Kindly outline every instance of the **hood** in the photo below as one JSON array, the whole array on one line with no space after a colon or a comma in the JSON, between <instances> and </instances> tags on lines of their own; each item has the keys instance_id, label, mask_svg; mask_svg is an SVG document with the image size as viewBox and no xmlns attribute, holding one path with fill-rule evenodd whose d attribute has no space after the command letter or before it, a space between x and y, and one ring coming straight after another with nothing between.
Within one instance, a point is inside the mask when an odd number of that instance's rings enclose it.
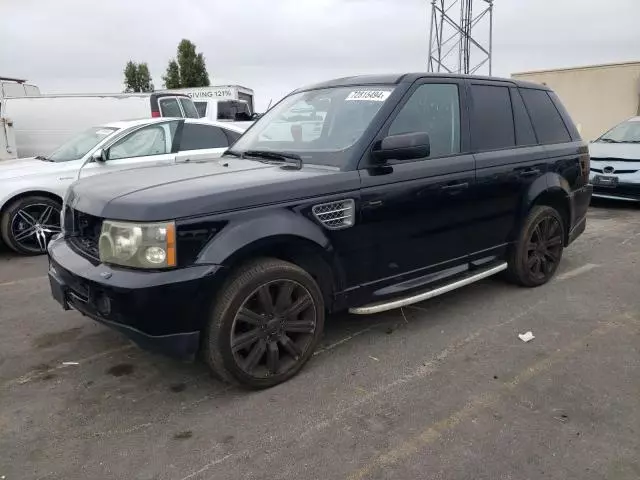
<instances>
[{"instance_id":1,"label":"hood","mask_svg":"<svg viewBox=\"0 0 640 480\"><path fill-rule=\"evenodd\" d=\"M589 152L592 160L596 161L603 160L618 160L622 161L629 160L635 160L640 162L640 144L626 143L614 143L594 142L589 144Z\"/></svg>"},{"instance_id":2,"label":"hood","mask_svg":"<svg viewBox=\"0 0 640 480\"><path fill-rule=\"evenodd\" d=\"M40 175L41 174L56 171L60 169L60 164L39 160L31 157L13 160L0 161L0 180L15 179L30 176Z\"/></svg>"},{"instance_id":3,"label":"hood","mask_svg":"<svg viewBox=\"0 0 640 480\"><path fill-rule=\"evenodd\" d=\"M220 160L197 163L180 163L154 166L90 177L74 183L68 191L67 200L71 207L98 217L120 220L143 221L159 221L198 216L330 194L355 189L360 185L358 172L343 172L326 167L306 166L300 170L291 170L254 161L231 158L225 158Z\"/></svg>"}]
</instances>

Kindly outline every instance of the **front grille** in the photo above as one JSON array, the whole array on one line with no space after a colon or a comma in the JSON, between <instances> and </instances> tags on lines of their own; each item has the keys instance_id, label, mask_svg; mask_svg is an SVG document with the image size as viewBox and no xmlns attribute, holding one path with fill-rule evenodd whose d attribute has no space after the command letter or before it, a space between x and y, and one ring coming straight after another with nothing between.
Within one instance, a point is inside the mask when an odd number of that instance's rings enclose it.
<instances>
[{"instance_id":1,"label":"front grille","mask_svg":"<svg viewBox=\"0 0 640 480\"><path fill-rule=\"evenodd\" d=\"M65 210L65 216L64 220L65 234L68 243L81 254L95 260L99 260L99 248L98 248L102 225L103 220L99 217L93 216L67 207Z\"/></svg>"},{"instance_id":2,"label":"front grille","mask_svg":"<svg viewBox=\"0 0 640 480\"><path fill-rule=\"evenodd\" d=\"M90 257L93 259L99 259L99 252L98 243L92 238L73 237L69 237L68 242L77 250L81 253Z\"/></svg>"},{"instance_id":3,"label":"front grille","mask_svg":"<svg viewBox=\"0 0 640 480\"><path fill-rule=\"evenodd\" d=\"M605 172L608 174L613 174L611 175L618 174L627 174L634 173L638 171L637 169L632 170L626 169L616 169L611 172ZM605 173L602 169L591 167L590 171L594 172L599 173Z\"/></svg>"}]
</instances>

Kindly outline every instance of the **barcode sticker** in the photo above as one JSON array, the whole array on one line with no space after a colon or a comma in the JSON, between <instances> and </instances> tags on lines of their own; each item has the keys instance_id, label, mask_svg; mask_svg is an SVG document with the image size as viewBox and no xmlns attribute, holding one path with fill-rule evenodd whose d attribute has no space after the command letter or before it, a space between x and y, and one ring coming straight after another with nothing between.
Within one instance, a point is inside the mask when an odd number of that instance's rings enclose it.
<instances>
[{"instance_id":1,"label":"barcode sticker","mask_svg":"<svg viewBox=\"0 0 640 480\"><path fill-rule=\"evenodd\" d=\"M360 90L358 91L353 91L346 97L345 101L374 101L383 102L388 98L392 91L386 90Z\"/></svg>"}]
</instances>

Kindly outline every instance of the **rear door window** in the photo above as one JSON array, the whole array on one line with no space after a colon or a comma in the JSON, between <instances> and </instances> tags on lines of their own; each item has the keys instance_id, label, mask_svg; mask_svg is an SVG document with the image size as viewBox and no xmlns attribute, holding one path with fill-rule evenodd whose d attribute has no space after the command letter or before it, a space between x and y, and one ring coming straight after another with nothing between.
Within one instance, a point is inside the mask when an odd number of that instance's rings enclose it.
<instances>
[{"instance_id":1,"label":"rear door window","mask_svg":"<svg viewBox=\"0 0 640 480\"><path fill-rule=\"evenodd\" d=\"M190 98L179 98L179 101L182 107L185 114L186 118L200 118L199 112L197 110L193 102Z\"/></svg>"},{"instance_id":2,"label":"rear door window","mask_svg":"<svg viewBox=\"0 0 640 480\"><path fill-rule=\"evenodd\" d=\"M527 111L520 95L516 88L510 89L515 125L516 141L518 146L528 146L535 145L538 143Z\"/></svg>"},{"instance_id":3,"label":"rear door window","mask_svg":"<svg viewBox=\"0 0 640 480\"><path fill-rule=\"evenodd\" d=\"M513 114L509 92L509 88L504 86L484 85L471 85L471 91L473 99L473 107L471 113L471 124L472 144L474 151L488 151L515 147L515 132Z\"/></svg>"},{"instance_id":4,"label":"rear door window","mask_svg":"<svg viewBox=\"0 0 640 480\"><path fill-rule=\"evenodd\" d=\"M180 142L180 151L207 149L216 148L225 148L229 146L229 140L221 128L214 126L199 124L185 122L182 132L182 136Z\"/></svg>"},{"instance_id":5,"label":"rear door window","mask_svg":"<svg viewBox=\"0 0 640 480\"><path fill-rule=\"evenodd\" d=\"M533 124L533 126L539 141L543 144L551 144L562 143L571 141L571 137L558 111L547 92L544 90L521 88L519 89Z\"/></svg>"},{"instance_id":6,"label":"rear door window","mask_svg":"<svg viewBox=\"0 0 640 480\"><path fill-rule=\"evenodd\" d=\"M183 117L182 111L179 106L178 101L175 97L170 97L168 98L163 98L159 99L159 104L161 116L166 117L176 117L180 118Z\"/></svg>"}]
</instances>

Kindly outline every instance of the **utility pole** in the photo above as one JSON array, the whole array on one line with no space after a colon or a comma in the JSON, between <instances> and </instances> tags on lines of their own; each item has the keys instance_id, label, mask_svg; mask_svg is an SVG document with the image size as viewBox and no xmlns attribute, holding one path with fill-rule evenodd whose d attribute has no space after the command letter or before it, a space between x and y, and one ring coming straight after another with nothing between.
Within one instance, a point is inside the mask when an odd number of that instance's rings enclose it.
<instances>
[{"instance_id":1,"label":"utility pole","mask_svg":"<svg viewBox=\"0 0 640 480\"><path fill-rule=\"evenodd\" d=\"M428 72L441 72L470 74L479 73L484 66L485 73L492 74L493 13L493 0L431 0L431 16L428 67Z\"/></svg>"}]
</instances>

